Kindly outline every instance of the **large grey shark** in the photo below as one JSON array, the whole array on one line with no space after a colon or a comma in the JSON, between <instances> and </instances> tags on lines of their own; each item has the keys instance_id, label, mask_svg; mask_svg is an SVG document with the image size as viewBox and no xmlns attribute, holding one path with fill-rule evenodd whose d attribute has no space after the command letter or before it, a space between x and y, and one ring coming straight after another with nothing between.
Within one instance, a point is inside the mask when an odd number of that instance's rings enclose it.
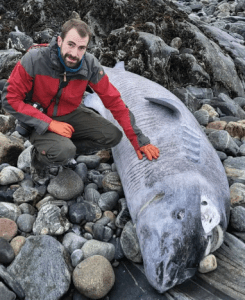
<instances>
[{"instance_id":1,"label":"large grey shark","mask_svg":"<svg viewBox=\"0 0 245 300\"><path fill-rule=\"evenodd\" d=\"M162 293L174 286L183 282L194 275L202 259L211 252L215 251L223 243L223 234L227 227L229 219L230 197L228 181L222 164L216 152L192 114L178 98L162 86L138 75L125 71L123 64L119 63L115 68L104 68L111 82L120 92L123 100L134 114L138 126L160 150L160 157L156 160L150 161L146 159L139 160L133 148L125 135L119 144L111 150L120 176L128 206L138 237L142 254L146 276L151 285L157 290ZM84 101L85 105L95 109L103 116L120 127L111 114L103 105L99 97L95 94L89 94Z\"/></svg>"}]
</instances>

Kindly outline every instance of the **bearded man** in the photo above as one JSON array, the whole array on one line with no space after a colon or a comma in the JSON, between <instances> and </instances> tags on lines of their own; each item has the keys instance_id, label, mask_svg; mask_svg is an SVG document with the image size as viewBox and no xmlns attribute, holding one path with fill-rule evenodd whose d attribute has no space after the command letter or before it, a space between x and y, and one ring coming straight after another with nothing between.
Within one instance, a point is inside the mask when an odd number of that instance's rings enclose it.
<instances>
[{"instance_id":1,"label":"bearded man","mask_svg":"<svg viewBox=\"0 0 245 300\"><path fill-rule=\"evenodd\" d=\"M2 92L2 104L4 109L10 113L23 124L31 128L29 138L34 147L32 151L31 173L33 181L39 184L44 184L48 182L50 169L56 166L69 166L77 154L91 154L97 151L113 147L119 143L122 137L122 132L110 122L92 110L82 105L82 97L88 86L99 95L105 107L110 110L114 117L122 127L140 159L145 155L150 160L158 158L159 154L158 148L150 144L150 141L135 124L135 118L123 101L119 92L110 82L98 60L86 51L91 37L91 32L87 24L77 19L72 19L63 24L60 36L54 37L48 46L29 50L15 66Z\"/></svg>"}]
</instances>

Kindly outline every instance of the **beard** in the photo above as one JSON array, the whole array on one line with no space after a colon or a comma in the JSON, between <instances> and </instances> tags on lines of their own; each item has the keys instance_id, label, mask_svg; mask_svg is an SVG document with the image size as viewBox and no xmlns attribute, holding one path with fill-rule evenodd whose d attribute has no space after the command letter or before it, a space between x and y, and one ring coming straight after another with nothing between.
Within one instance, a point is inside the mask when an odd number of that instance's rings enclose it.
<instances>
[{"instance_id":1,"label":"beard","mask_svg":"<svg viewBox=\"0 0 245 300\"><path fill-rule=\"evenodd\" d=\"M61 56L66 66L70 68L74 68L74 69L78 67L81 62L81 60L80 60L76 57L74 57L71 55L67 53L64 56L61 52ZM71 61L67 59L72 59L72 61Z\"/></svg>"}]
</instances>

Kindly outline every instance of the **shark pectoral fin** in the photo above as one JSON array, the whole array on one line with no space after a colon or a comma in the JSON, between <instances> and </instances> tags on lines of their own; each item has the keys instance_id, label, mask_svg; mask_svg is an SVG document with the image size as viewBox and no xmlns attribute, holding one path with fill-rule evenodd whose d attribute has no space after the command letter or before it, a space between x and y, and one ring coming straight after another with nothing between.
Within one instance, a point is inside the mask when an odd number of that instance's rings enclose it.
<instances>
[{"instance_id":1,"label":"shark pectoral fin","mask_svg":"<svg viewBox=\"0 0 245 300\"><path fill-rule=\"evenodd\" d=\"M163 98L152 98L146 97L145 99L149 101L166 107L170 109L175 113L178 118L180 118L182 117L181 108L181 104L177 102L177 101L173 99Z\"/></svg>"}]
</instances>

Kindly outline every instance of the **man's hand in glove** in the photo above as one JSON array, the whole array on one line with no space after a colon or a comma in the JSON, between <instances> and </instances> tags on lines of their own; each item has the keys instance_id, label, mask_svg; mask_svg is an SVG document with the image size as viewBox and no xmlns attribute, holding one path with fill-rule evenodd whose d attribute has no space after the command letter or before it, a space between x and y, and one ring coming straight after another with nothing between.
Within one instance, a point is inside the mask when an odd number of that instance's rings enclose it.
<instances>
[{"instance_id":1,"label":"man's hand in glove","mask_svg":"<svg viewBox=\"0 0 245 300\"><path fill-rule=\"evenodd\" d=\"M136 151L139 159L141 160L143 157L142 153L146 155L147 159L152 160L153 158L156 159L159 157L159 149L153 145L152 144L148 144L148 145L143 146L138 150Z\"/></svg>"},{"instance_id":2,"label":"man's hand in glove","mask_svg":"<svg viewBox=\"0 0 245 300\"><path fill-rule=\"evenodd\" d=\"M48 130L65 137L70 138L71 138L72 134L75 130L74 129L70 124L63 122L52 120L48 128Z\"/></svg>"}]
</instances>

